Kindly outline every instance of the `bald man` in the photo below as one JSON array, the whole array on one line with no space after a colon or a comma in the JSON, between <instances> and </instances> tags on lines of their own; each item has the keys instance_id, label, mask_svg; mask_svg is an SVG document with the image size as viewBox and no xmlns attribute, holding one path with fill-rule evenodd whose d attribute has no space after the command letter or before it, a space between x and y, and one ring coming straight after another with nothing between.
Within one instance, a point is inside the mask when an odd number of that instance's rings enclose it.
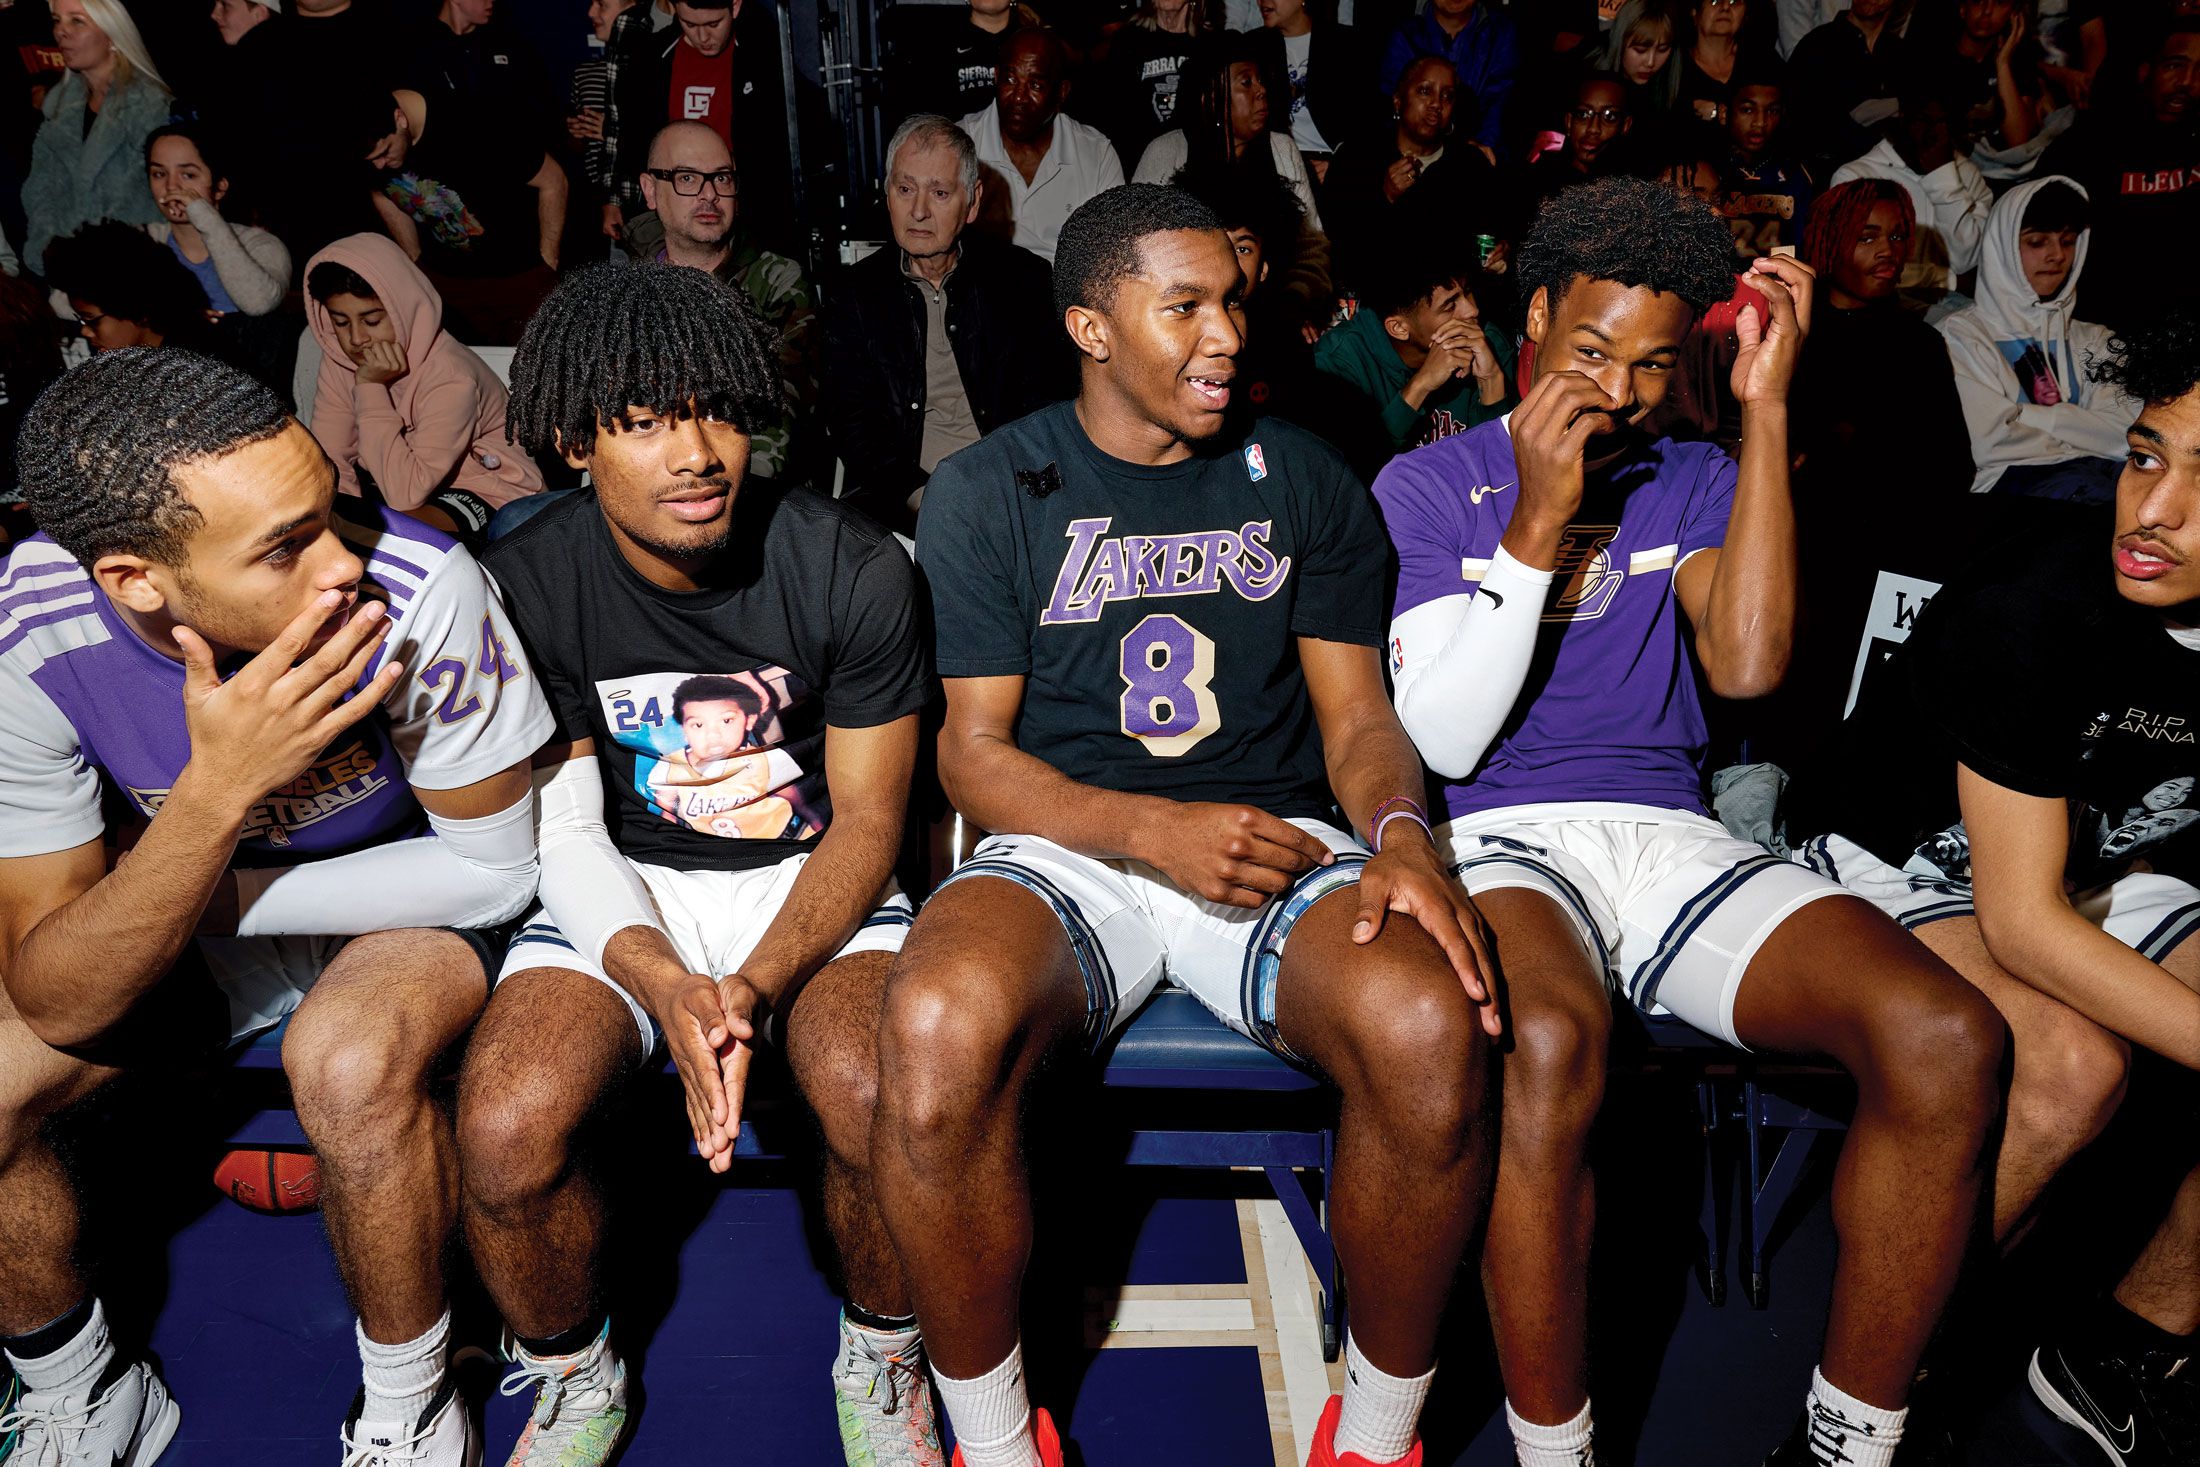
<instances>
[{"instance_id":1,"label":"bald man","mask_svg":"<svg viewBox=\"0 0 2200 1467\"><path fill-rule=\"evenodd\" d=\"M813 289L797 261L761 248L743 225L738 170L725 141L706 123L680 121L661 128L652 141L639 185L647 211L626 224L620 242L631 259L660 261L705 271L746 295L760 317L778 333L780 365L789 407L786 418L753 433L749 473L769 480L799 477L811 467L796 428L817 404L822 342Z\"/></svg>"},{"instance_id":2,"label":"bald man","mask_svg":"<svg viewBox=\"0 0 2200 1467\"><path fill-rule=\"evenodd\" d=\"M1044 31L1022 31L1002 45L997 64L994 102L959 123L975 144L985 183L985 204L976 225L1052 262L1060 229L1072 211L1091 197L1126 181L1119 158L1103 133L1061 113L1070 91L1068 54L1058 39Z\"/></svg>"}]
</instances>

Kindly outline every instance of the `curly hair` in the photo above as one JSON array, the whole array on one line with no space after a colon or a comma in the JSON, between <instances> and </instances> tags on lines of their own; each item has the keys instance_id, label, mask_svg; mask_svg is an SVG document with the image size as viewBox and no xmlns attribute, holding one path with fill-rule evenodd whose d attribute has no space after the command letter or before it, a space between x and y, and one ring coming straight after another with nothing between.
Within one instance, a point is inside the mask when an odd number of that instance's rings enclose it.
<instances>
[{"instance_id":1,"label":"curly hair","mask_svg":"<svg viewBox=\"0 0 2200 1467\"><path fill-rule=\"evenodd\" d=\"M1054 304L1058 316L1074 305L1105 311L1112 306L1117 284L1140 267L1139 243L1151 234L1183 230L1220 231L1223 227L1212 209L1191 193L1173 186L1131 183L1110 188L1092 197L1070 214L1059 235L1053 269Z\"/></svg>"},{"instance_id":2,"label":"curly hair","mask_svg":"<svg viewBox=\"0 0 2200 1467\"><path fill-rule=\"evenodd\" d=\"M774 420L785 408L774 333L743 294L701 270L661 263L601 264L569 275L552 291L525 328L512 363L506 430L533 454L591 454L602 426L618 423L633 407L667 415L689 407L753 429Z\"/></svg>"},{"instance_id":3,"label":"curly hair","mask_svg":"<svg viewBox=\"0 0 2200 1467\"><path fill-rule=\"evenodd\" d=\"M2200 387L2200 308L2184 306L2168 310L2142 326L2116 332L2109 341L2109 356L2092 358L2086 373L2092 380L2114 387L2149 406L2160 406L2176 400Z\"/></svg>"},{"instance_id":4,"label":"curly hair","mask_svg":"<svg viewBox=\"0 0 2200 1467\"><path fill-rule=\"evenodd\" d=\"M1709 205L1660 184L1630 177L1611 177L1568 188L1544 207L1521 244L1518 263L1519 287L1525 296L1544 288L1553 310L1577 277L1678 295L1697 315L1733 295L1736 277L1733 238L1727 225Z\"/></svg>"},{"instance_id":5,"label":"curly hair","mask_svg":"<svg viewBox=\"0 0 2200 1467\"><path fill-rule=\"evenodd\" d=\"M243 371L212 358L178 348L133 348L102 353L63 375L41 394L22 421L17 444L18 487L36 523L87 567L105 554L131 554L174 567L184 563L188 538L200 522L199 511L183 496L174 471L280 435L293 420L275 394Z\"/></svg>"},{"instance_id":6,"label":"curly hair","mask_svg":"<svg viewBox=\"0 0 2200 1467\"><path fill-rule=\"evenodd\" d=\"M1171 182L1211 208L1224 230L1245 229L1259 239L1270 279L1275 279L1289 272L1296 260L1305 215L1291 184L1271 174L1266 176L1241 171L1193 177L1188 170L1180 172Z\"/></svg>"},{"instance_id":7,"label":"curly hair","mask_svg":"<svg viewBox=\"0 0 2200 1467\"><path fill-rule=\"evenodd\" d=\"M208 301L202 285L171 251L137 228L118 221L102 221L52 243L44 260L48 284L63 295L98 306L103 314L150 327L165 338L186 337L203 332Z\"/></svg>"}]
</instances>

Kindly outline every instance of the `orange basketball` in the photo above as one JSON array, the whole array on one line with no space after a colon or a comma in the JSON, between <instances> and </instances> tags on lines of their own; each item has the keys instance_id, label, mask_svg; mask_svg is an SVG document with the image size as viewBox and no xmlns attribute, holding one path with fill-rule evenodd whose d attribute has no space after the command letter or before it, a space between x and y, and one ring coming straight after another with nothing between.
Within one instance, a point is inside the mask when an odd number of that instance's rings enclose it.
<instances>
[{"instance_id":1,"label":"orange basketball","mask_svg":"<svg viewBox=\"0 0 2200 1467\"><path fill-rule=\"evenodd\" d=\"M318 1207L320 1193L317 1161L309 1151L298 1149L240 1149L227 1152L214 1169L213 1183L236 1203L258 1213L277 1214L308 1212Z\"/></svg>"}]
</instances>

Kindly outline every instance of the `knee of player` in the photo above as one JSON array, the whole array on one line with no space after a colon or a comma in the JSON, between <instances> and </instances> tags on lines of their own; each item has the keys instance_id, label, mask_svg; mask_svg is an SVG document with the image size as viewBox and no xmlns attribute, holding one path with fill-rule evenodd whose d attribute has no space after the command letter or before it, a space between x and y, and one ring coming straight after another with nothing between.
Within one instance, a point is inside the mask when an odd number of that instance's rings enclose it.
<instances>
[{"instance_id":1,"label":"knee of player","mask_svg":"<svg viewBox=\"0 0 2200 1467\"><path fill-rule=\"evenodd\" d=\"M2124 1040L2073 1013L2065 1020L2050 1023L2042 1033L2018 1035L2018 1082L2009 1095L2012 1125L2022 1121L2040 1129L2050 1129L2070 1135L2082 1144L2101 1134L2124 1100L2130 1066L2130 1047Z\"/></svg>"},{"instance_id":2,"label":"knee of player","mask_svg":"<svg viewBox=\"0 0 2200 1467\"><path fill-rule=\"evenodd\" d=\"M797 1075L805 1098L816 1116L826 1145L841 1162L860 1167L868 1166L872 1125L878 1110L880 1088L875 1054L869 1045L849 1044L810 1062L808 1072Z\"/></svg>"},{"instance_id":3,"label":"knee of player","mask_svg":"<svg viewBox=\"0 0 2200 1467\"><path fill-rule=\"evenodd\" d=\"M1425 1112L1431 1121L1446 1126L1465 1126L1482 1108L1488 1073L1488 1040L1479 1027L1478 1013L1455 978L1417 974L1402 981L1372 981L1365 985L1351 1017L1339 1024L1336 1037L1344 1053L1323 1061L1347 1091L1389 1108Z\"/></svg>"},{"instance_id":4,"label":"knee of player","mask_svg":"<svg viewBox=\"0 0 2200 1467\"><path fill-rule=\"evenodd\" d=\"M1573 1122L1568 1128L1587 1131L1603 1098L1612 1021L1609 1005L1602 1002L1515 1008L1509 1017L1510 1046L1503 1058L1507 1111L1530 1110L1546 1124Z\"/></svg>"},{"instance_id":5,"label":"knee of player","mask_svg":"<svg viewBox=\"0 0 2200 1467\"><path fill-rule=\"evenodd\" d=\"M572 1106L556 1104L544 1085L516 1081L501 1088L469 1083L462 1088L456 1119L461 1182L470 1203L492 1210L518 1205L546 1193L569 1166L574 1119Z\"/></svg>"},{"instance_id":6,"label":"knee of player","mask_svg":"<svg viewBox=\"0 0 2200 1467\"><path fill-rule=\"evenodd\" d=\"M949 1128L960 1115L996 1099L1005 1088L1016 1031L994 1003L986 1002L990 985L959 963L897 973L889 986L880 1031L878 1087L886 1109L903 1129L922 1133Z\"/></svg>"},{"instance_id":7,"label":"knee of player","mask_svg":"<svg viewBox=\"0 0 2200 1467\"><path fill-rule=\"evenodd\" d=\"M345 1023L302 1023L294 1020L284 1039L281 1058L303 1123L365 1115L417 1097L422 1080L419 1064L408 1054L395 1021L363 1028Z\"/></svg>"},{"instance_id":8,"label":"knee of player","mask_svg":"<svg viewBox=\"0 0 2200 1467\"><path fill-rule=\"evenodd\" d=\"M1859 1084L1876 1084L1886 1099L1919 1119L1983 1130L1998 1115L2008 1040L2007 1027L1991 1003L1967 983L1956 980L1911 986L1882 1005L1872 1025L1872 1076L1858 1075Z\"/></svg>"}]
</instances>

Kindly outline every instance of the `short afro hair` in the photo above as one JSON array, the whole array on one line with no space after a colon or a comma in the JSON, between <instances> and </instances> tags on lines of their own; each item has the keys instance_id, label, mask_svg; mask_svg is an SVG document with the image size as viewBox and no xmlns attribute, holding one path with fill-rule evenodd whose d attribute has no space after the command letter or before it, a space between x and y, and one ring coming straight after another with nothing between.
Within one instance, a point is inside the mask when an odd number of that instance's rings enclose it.
<instances>
[{"instance_id":1,"label":"short afro hair","mask_svg":"<svg viewBox=\"0 0 2200 1467\"><path fill-rule=\"evenodd\" d=\"M167 338L202 335L209 302L198 280L170 249L155 241L141 229L118 221L101 221L51 243L44 262L48 285L68 297L98 306L101 313L149 327Z\"/></svg>"},{"instance_id":2,"label":"short afro hair","mask_svg":"<svg viewBox=\"0 0 2200 1467\"><path fill-rule=\"evenodd\" d=\"M18 487L37 525L87 567L106 554L128 554L175 567L184 563L188 538L201 519L174 479L176 469L215 459L278 435L293 421L276 395L249 375L221 361L179 348L133 348L102 353L63 375L40 395L22 421L17 444Z\"/></svg>"},{"instance_id":3,"label":"short afro hair","mask_svg":"<svg viewBox=\"0 0 2200 1467\"><path fill-rule=\"evenodd\" d=\"M1710 206L1662 184L1629 177L1612 177L1569 188L1545 205L1521 244L1518 262L1519 287L1525 295L1544 288L1553 310L1577 277L1678 295L1697 315L1734 294L1736 278L1734 246L1730 228Z\"/></svg>"},{"instance_id":4,"label":"short afro hair","mask_svg":"<svg viewBox=\"0 0 2200 1467\"><path fill-rule=\"evenodd\" d=\"M2166 405L2200 388L2200 308L2188 305L2167 311L2142 326L2117 332L2109 341L2109 356L2090 359L2087 373L2094 381L2107 384L2150 406Z\"/></svg>"},{"instance_id":5,"label":"short afro hair","mask_svg":"<svg viewBox=\"0 0 2200 1467\"><path fill-rule=\"evenodd\" d=\"M1054 301L1057 318L1075 305L1105 311L1111 307L1118 283L1140 267L1139 243L1149 235L1182 230L1221 231L1223 227L1213 209L1180 187L1133 183L1105 189L1072 212L1060 231L1053 268Z\"/></svg>"},{"instance_id":6,"label":"short afro hair","mask_svg":"<svg viewBox=\"0 0 2200 1467\"><path fill-rule=\"evenodd\" d=\"M776 337L744 295L700 269L655 262L598 265L564 277L526 326L512 363L506 427L515 440L534 454L589 456L603 425L616 424L634 407L666 415L690 408L732 421L751 433L777 419L784 410Z\"/></svg>"},{"instance_id":7,"label":"short afro hair","mask_svg":"<svg viewBox=\"0 0 2200 1467\"><path fill-rule=\"evenodd\" d=\"M753 687L731 676L703 674L689 677L681 682L674 690L672 711L674 723L684 723L686 709L693 703L728 701L735 703L752 719L762 715L763 703Z\"/></svg>"}]
</instances>

